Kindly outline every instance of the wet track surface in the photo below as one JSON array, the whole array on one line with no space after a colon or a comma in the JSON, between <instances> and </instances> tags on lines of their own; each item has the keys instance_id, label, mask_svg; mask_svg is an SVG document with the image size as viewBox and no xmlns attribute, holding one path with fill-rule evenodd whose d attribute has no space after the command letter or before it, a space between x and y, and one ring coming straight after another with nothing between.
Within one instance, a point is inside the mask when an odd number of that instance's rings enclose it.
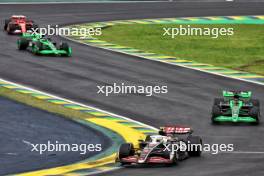
<instances>
[{"instance_id":1,"label":"wet track surface","mask_svg":"<svg viewBox=\"0 0 264 176\"><path fill-rule=\"evenodd\" d=\"M51 144L57 144L69 144L102 144L102 149L105 150L111 143L109 139L99 132L91 129L79 124L47 112L37 109L0 97L0 122L1 126L0 131L1 142L0 155L0 160L1 164L0 169L0 175L22 172L33 170L46 168L68 164L82 160L95 155L99 152L85 152L87 153L82 155L79 153L85 153L82 151L77 152L57 151L43 152L42 154L34 149L31 144L47 144L49 140ZM50 150L52 150L51 146Z\"/></svg>"},{"instance_id":2,"label":"wet track surface","mask_svg":"<svg viewBox=\"0 0 264 176\"><path fill-rule=\"evenodd\" d=\"M64 97L114 112L157 127L167 124L187 124L193 127L196 134L201 135L205 143L233 143L236 150L249 152L264 151L263 123L258 126L234 125L211 126L210 121L210 112L213 98L220 95L222 89L236 89L253 91L253 96L259 98L261 102L261 113L263 114L264 87L259 85L222 77L156 62L94 48L72 42L68 42L73 48L73 58L37 57L27 52L19 52L16 48L16 36L7 36L4 32L0 32L0 77L23 84ZM203 3L186 2L182 3L143 3L139 5L135 3L131 4L90 4L58 5L43 5L39 6L29 5L0 5L0 12L1 21L13 14L23 14L29 16L41 25L56 24L64 24L78 22L100 21L120 19L190 16L237 15L253 15L264 14L264 3ZM217 175L249 175L254 172L254 175L264 175L264 168L260 166L264 161L264 154L248 153L224 153L217 155L206 153L200 158L195 158L184 161L177 166L166 168L161 167L155 168L129 168L116 171L108 175L142 175L146 174L161 175L165 172L169 175L201 175L206 176ZM122 82L137 85L168 85L168 94L149 97L137 95L114 95L106 97L97 93L97 86Z\"/></svg>"}]
</instances>

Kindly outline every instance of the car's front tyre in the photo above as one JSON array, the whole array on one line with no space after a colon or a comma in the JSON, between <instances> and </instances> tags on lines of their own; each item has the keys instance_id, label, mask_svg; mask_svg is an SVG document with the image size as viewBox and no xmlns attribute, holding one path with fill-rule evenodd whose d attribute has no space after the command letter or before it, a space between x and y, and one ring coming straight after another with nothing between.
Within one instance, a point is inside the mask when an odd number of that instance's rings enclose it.
<instances>
[{"instance_id":1,"label":"car's front tyre","mask_svg":"<svg viewBox=\"0 0 264 176\"><path fill-rule=\"evenodd\" d=\"M24 38L20 38L19 40L18 38L17 45L19 50L26 50L29 44L29 41L28 40Z\"/></svg>"},{"instance_id":2,"label":"car's front tyre","mask_svg":"<svg viewBox=\"0 0 264 176\"><path fill-rule=\"evenodd\" d=\"M60 48L60 49L65 51L67 54L66 56L70 57L72 55L72 51L71 47L68 47L70 46L66 43L61 43Z\"/></svg>"},{"instance_id":3,"label":"car's front tyre","mask_svg":"<svg viewBox=\"0 0 264 176\"><path fill-rule=\"evenodd\" d=\"M120 160L121 165L128 164L121 161L123 157L124 158L125 158L129 156L133 156L135 153L134 147L132 143L123 143L125 144L121 144L120 148L119 146L118 157L119 162Z\"/></svg>"},{"instance_id":4,"label":"car's front tyre","mask_svg":"<svg viewBox=\"0 0 264 176\"><path fill-rule=\"evenodd\" d=\"M215 118L222 115L222 113L220 107L216 105L213 105L212 109L211 120L212 123L215 124L218 122L214 120L216 119Z\"/></svg>"}]
</instances>

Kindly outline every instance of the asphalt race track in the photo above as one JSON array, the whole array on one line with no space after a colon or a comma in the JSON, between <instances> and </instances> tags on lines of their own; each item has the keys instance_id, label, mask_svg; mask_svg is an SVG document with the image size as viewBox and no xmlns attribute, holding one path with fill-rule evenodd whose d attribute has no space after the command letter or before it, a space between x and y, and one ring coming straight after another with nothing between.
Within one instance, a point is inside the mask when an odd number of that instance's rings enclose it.
<instances>
[{"instance_id":1,"label":"asphalt race track","mask_svg":"<svg viewBox=\"0 0 264 176\"><path fill-rule=\"evenodd\" d=\"M253 91L253 96L259 98L261 102L261 113L264 114L264 87L262 86L237 80L221 77L179 67L151 61L81 45L70 41L74 53L72 58L42 57L36 57L27 52L19 52L16 48L16 36L7 36L4 32L0 32L0 77L26 85L83 103L95 106L157 127L167 124L187 124L192 126L197 134L201 135L206 143L233 143L236 151L242 151L247 153L223 153L216 155L206 153L200 158L194 158L184 161L177 166L166 168L161 167L147 168L129 168L116 171L108 175L127 175L140 176L146 174L155 176L164 175L177 175L184 176L195 175L208 176L237 175L241 176L254 175L264 175L264 153L252 153L258 151L264 152L263 123L258 126L234 125L214 126L210 125L210 114L213 98L221 94L222 89L236 89ZM201 3L189 2L166 2L162 3L144 3L138 4L134 3L92 4L15 5L0 5L0 16L2 20L13 14L23 14L29 16L41 25L99 21L122 19L191 16L238 15L257 15L264 14L264 3L230 2ZM139 85L167 85L169 92L165 95L157 95L150 97L139 95L114 95L107 97L97 93L97 86L122 82Z\"/></svg>"},{"instance_id":2,"label":"asphalt race track","mask_svg":"<svg viewBox=\"0 0 264 176\"><path fill-rule=\"evenodd\" d=\"M10 174L46 168L68 164L79 161L98 154L98 152L88 152L82 155L78 152L56 151L44 152L40 155L38 151L31 151L33 148L31 144L46 144L49 140L53 145L57 141L61 144L102 144L103 151L109 147L111 143L110 139L101 133L85 126L55 115L41 110L37 109L0 97L0 122L1 126L0 131L1 142L0 153L0 160L1 164L0 169L0 175Z\"/></svg>"}]
</instances>

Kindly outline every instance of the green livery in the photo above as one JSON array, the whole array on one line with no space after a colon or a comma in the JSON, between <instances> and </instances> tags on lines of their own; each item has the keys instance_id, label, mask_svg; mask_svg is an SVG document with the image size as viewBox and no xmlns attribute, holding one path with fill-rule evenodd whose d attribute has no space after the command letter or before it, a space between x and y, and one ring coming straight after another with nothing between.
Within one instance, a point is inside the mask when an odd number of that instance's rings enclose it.
<instances>
[{"instance_id":1,"label":"green livery","mask_svg":"<svg viewBox=\"0 0 264 176\"><path fill-rule=\"evenodd\" d=\"M52 42L50 38L43 37L43 36L39 34L35 34L23 33L21 37L17 40L17 45L19 50L28 50L37 55L45 55L64 56L68 56L68 57L72 55L72 51L71 47L69 47L67 43L61 43L58 47L56 46L57 44L53 42Z\"/></svg>"},{"instance_id":2,"label":"green livery","mask_svg":"<svg viewBox=\"0 0 264 176\"><path fill-rule=\"evenodd\" d=\"M234 122L234 123L238 122L253 123L257 124L259 123L260 113L260 105L259 100L253 99L251 99L252 93L251 91L223 91L223 98L215 98L214 100L214 104L212 110L212 121L213 123L222 122Z\"/></svg>"}]
</instances>

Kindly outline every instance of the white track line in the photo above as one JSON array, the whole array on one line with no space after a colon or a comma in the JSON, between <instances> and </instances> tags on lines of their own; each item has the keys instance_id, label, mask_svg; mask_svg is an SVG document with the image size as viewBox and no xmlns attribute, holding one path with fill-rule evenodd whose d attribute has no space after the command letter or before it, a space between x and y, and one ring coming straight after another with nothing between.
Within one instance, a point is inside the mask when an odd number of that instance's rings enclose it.
<instances>
[{"instance_id":1,"label":"white track line","mask_svg":"<svg viewBox=\"0 0 264 176\"><path fill-rule=\"evenodd\" d=\"M239 154L264 154L264 151L234 151L230 153Z\"/></svg>"},{"instance_id":2,"label":"white track line","mask_svg":"<svg viewBox=\"0 0 264 176\"><path fill-rule=\"evenodd\" d=\"M89 108L91 108L105 113L131 121L150 128L154 130L159 130L156 128L141 122L122 116L115 114L111 112L100 109L92 106L88 106L84 104L67 99L42 91L37 90L33 88L16 83L0 78L1 81L4 81L17 86L37 92L45 94L52 97L60 99L82 106ZM180 65L175 64L166 62L162 62L169 64L183 67L187 68L204 72L224 77L230 78L253 83L261 85L264 85L264 84L253 81L236 78L223 75L215 73L212 73L207 71ZM154 61L159 62L161 62L156 60L146 58L141 56L138 56L131 54L123 52L117 51L110 49L99 47L80 42L66 37L65 36L61 36L61 37L71 41L75 42L89 46L93 47L98 48L109 50L114 52L121 53L135 57L138 57ZM103 171L96 171L89 174L88 175L103 173L116 170L122 168L120 167L115 167L115 168ZM257 154L264 154L264 152L257 152ZM251 152L242 152L242 150L240 153L253 153ZM163 1L153 1L156 2L165 2ZM237 153L239 152L228 152L231 153Z\"/></svg>"},{"instance_id":3,"label":"white track line","mask_svg":"<svg viewBox=\"0 0 264 176\"><path fill-rule=\"evenodd\" d=\"M243 78L229 77L231 76L224 75L217 73L211 72L197 68L190 67L178 64L172 63L167 62L158 60L152 59L142 56L140 56L128 53L121 51L114 50L112 49L106 48L95 46L91 44L85 43L80 42L70 38L63 36L59 36L61 37L67 40L68 40L85 45L92 47L99 48L114 52L119 53L125 54L130 56L142 58L153 61L158 62L160 62L172 65L186 68L203 72L210 74L211 74L223 77L228 78L234 79L246 82L257 84L263 86L264 84L264 83L259 82L251 80L241 79Z\"/></svg>"},{"instance_id":4,"label":"white track line","mask_svg":"<svg viewBox=\"0 0 264 176\"><path fill-rule=\"evenodd\" d=\"M15 4L41 4L39 5L44 4L88 4L92 3L90 4L97 3L110 3L108 4L113 3L145 3L166 2L168 3L168 1L79 1L71 2L67 1L55 2L43 2L45 1L41 2L21 2L17 1L19 2L1 2L0 4L6 5L4 4L12 4L10 5Z\"/></svg>"},{"instance_id":5,"label":"white track line","mask_svg":"<svg viewBox=\"0 0 264 176\"><path fill-rule=\"evenodd\" d=\"M159 130L156 128L151 126L135 120L122 116L97 108L90 106L88 106L84 104L67 99L60 97L57 96L52 94L37 90L30 87L26 86L16 83L0 78L0 81L3 81L17 86L23 88L39 93L45 94L52 97L59 99L75 104L85 107L94 109L108 114L111 115L125 119L129 121L137 123L141 125L149 128L155 130ZM116 170L119 169L121 169L121 167L115 167L113 168L101 171L98 171L92 172L86 175L92 175L96 174L103 173ZM24 140L23 141L21 141L30 146L33 144L28 141Z\"/></svg>"},{"instance_id":6,"label":"white track line","mask_svg":"<svg viewBox=\"0 0 264 176\"><path fill-rule=\"evenodd\" d=\"M30 87L26 86L16 83L0 78L0 81L3 81L8 83L13 84L19 87L23 88L36 92L48 95L49 96L63 100L71 103L79 105L85 107L94 109L108 114L111 115L125 119L129 121L134 122L146 127L150 128L154 130L159 130L156 128L151 126L135 120L122 116L97 108L90 106L88 106L84 104L67 99L60 97L57 96L52 94L37 90ZM88 175L92 175L96 174L103 173L116 170L119 169L121 169L121 167L114 167L114 168L101 171L97 171L89 173ZM24 143L28 145L33 145L28 141L23 140Z\"/></svg>"},{"instance_id":7,"label":"white track line","mask_svg":"<svg viewBox=\"0 0 264 176\"><path fill-rule=\"evenodd\" d=\"M89 105L88 107L87 105L77 102L64 98L48 93L43 91L37 90L33 88L26 86L13 82L0 78L0 81L3 81L8 83L13 84L19 87L23 88L39 93L45 94L54 98L60 99L71 103L79 105L85 107L95 109L95 110L103 112L107 114L122 118L132 122L134 122L146 127L148 127L154 130L159 130L156 128L151 126L135 120L131 119L130 118L115 114L111 112L94 107Z\"/></svg>"},{"instance_id":8,"label":"white track line","mask_svg":"<svg viewBox=\"0 0 264 176\"><path fill-rule=\"evenodd\" d=\"M220 151L218 154L264 154L264 151L237 151L223 152Z\"/></svg>"}]
</instances>

